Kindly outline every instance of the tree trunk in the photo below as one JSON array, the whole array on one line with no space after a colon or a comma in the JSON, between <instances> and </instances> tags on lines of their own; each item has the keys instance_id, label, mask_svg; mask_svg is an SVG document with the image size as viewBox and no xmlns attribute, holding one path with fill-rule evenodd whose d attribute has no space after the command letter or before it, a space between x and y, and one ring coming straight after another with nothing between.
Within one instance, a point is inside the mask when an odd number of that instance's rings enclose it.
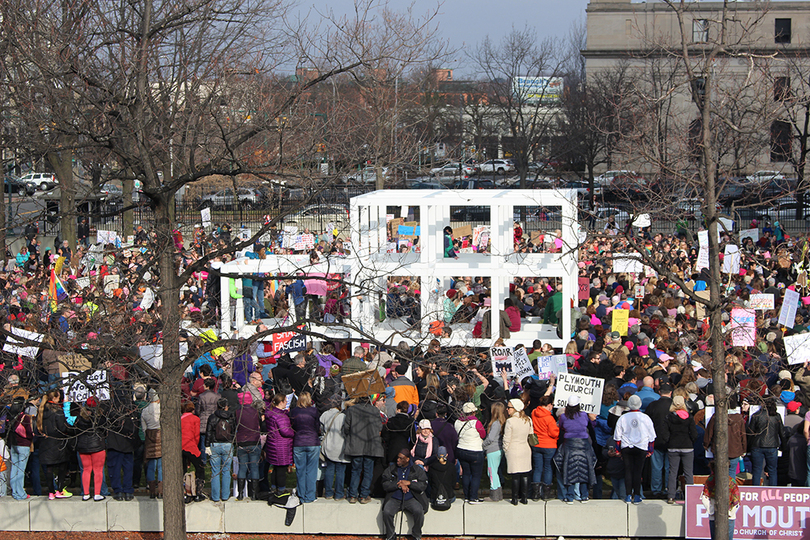
<instances>
[{"instance_id":1,"label":"tree trunk","mask_svg":"<svg viewBox=\"0 0 810 540\"><path fill-rule=\"evenodd\" d=\"M8 260L6 254L6 234L7 228L10 226L9 219L6 215L5 183L4 188L0 194L0 222L3 226L0 226L0 256L6 264ZM9 206L12 198L12 186L9 185Z\"/></svg>"},{"instance_id":2,"label":"tree trunk","mask_svg":"<svg viewBox=\"0 0 810 540\"><path fill-rule=\"evenodd\" d=\"M160 390L161 402L161 427L164 485L163 511L165 540L186 540L186 525L183 495L182 436L180 419L181 415L181 396L180 381L185 367L181 361L179 350L179 330L180 316L177 298L177 273L174 263L174 246L172 235L171 208L174 202L173 193L164 193L159 195L155 208L157 243L156 248L161 284L158 294L161 301L159 316L163 322L163 376Z\"/></svg>"},{"instance_id":3,"label":"tree trunk","mask_svg":"<svg viewBox=\"0 0 810 540\"><path fill-rule=\"evenodd\" d=\"M49 152L47 157L56 174L59 185L60 193L59 210L61 231L59 236L63 240L67 240L72 249L76 249L77 241L77 225L75 199L75 187L72 162L72 152L67 151Z\"/></svg>"}]
</instances>

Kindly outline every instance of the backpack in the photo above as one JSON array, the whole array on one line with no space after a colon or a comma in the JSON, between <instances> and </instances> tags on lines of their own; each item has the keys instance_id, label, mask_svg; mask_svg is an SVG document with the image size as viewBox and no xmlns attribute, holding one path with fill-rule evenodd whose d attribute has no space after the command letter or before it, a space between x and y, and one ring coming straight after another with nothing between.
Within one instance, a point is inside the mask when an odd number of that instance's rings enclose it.
<instances>
[{"instance_id":1,"label":"backpack","mask_svg":"<svg viewBox=\"0 0 810 540\"><path fill-rule=\"evenodd\" d=\"M229 442L233 440L233 427L231 422L227 419L218 417L218 421L215 427L215 442Z\"/></svg>"},{"instance_id":2,"label":"backpack","mask_svg":"<svg viewBox=\"0 0 810 540\"><path fill-rule=\"evenodd\" d=\"M431 503L432 508L437 511L445 511L451 509L451 498L444 484L439 483L435 486L435 496Z\"/></svg>"}]
</instances>

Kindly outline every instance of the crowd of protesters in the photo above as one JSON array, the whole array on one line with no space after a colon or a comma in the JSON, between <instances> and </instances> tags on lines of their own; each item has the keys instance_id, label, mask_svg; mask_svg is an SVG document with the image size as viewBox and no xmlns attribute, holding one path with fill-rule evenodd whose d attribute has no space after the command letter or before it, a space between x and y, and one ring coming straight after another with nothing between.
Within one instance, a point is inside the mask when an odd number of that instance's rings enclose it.
<instances>
[{"instance_id":1,"label":"crowd of protesters","mask_svg":"<svg viewBox=\"0 0 810 540\"><path fill-rule=\"evenodd\" d=\"M515 278L502 308L493 316L488 279L455 277L425 348L402 343L389 349L343 342L308 342L306 350L275 356L265 342L195 353L201 340L214 341L219 295L231 293L255 300L245 303L246 317L263 333L265 317L283 317L293 308L298 317L349 317L345 288L330 290L322 306L298 279L275 283L247 278L233 291L221 291L218 269L234 255L218 256L180 290L183 336L194 359L183 380L182 436L184 465L189 473L187 502L277 498L294 488L302 504L324 497L362 504L383 496L386 528L399 507L418 515L429 503L440 510L460 498L470 505L505 499L515 505L556 497L570 504L596 498L615 498L637 504L652 496L677 504L694 475L709 475L709 454L715 451L713 393L721 383L729 393L729 476L767 485L810 485L810 365L789 362L783 338L807 331L808 303L801 302L792 320L778 324L781 305L787 290L804 290L807 243L766 233L741 243L739 269L723 274L725 379L717 382L711 375L712 352L707 315L693 296L707 290L710 276L695 266L699 259L697 239L641 233L631 238L609 235L590 238L580 249L579 275L590 284L586 297L566 307L558 279ZM40 255L35 235L0 274L0 312L7 335L16 329L45 334L35 358L4 353L2 407L3 460L1 495L9 489L16 500L39 494L56 500L78 492L86 500L130 500L144 486L149 497L162 497L160 401L152 380L136 366L138 346L160 342L161 322L154 314L159 276L149 274L150 234L138 229L134 245L121 249L59 246ZM568 371L605 380L600 410L586 415L575 395L555 409L555 377L540 375L538 359L556 352L537 340L524 344L536 373L521 380L494 370L486 349L442 345L457 324L471 324L473 337L489 338L496 323L504 339L530 319L556 325L569 316L574 330L564 351ZM109 372L109 394L75 401L58 381L64 365ZM420 321L419 283L390 279L385 310L388 316ZM757 310L751 346L735 346L730 329L732 307L749 307L752 294L773 294L773 308ZM232 239L197 231L188 246L177 237L177 265L181 268ZM349 396L344 377L376 369L386 388L375 395ZM611 256L632 252L631 243L648 254L655 266L638 273L614 272ZM49 278L54 265L68 296L52 310ZM337 241L318 240L312 259L344 255ZM611 328L613 310L629 310L627 330ZM250 256L261 258L275 247L256 244ZM101 358L99 352L115 344L118 357ZM733 240L724 234L720 251Z\"/></svg>"}]
</instances>

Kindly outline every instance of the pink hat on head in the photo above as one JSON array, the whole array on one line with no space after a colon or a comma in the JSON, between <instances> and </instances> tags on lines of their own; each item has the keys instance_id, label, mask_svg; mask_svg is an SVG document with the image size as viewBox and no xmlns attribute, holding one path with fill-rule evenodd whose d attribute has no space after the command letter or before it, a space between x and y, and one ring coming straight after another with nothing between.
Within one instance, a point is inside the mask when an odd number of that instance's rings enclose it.
<instances>
[{"instance_id":1,"label":"pink hat on head","mask_svg":"<svg viewBox=\"0 0 810 540\"><path fill-rule=\"evenodd\" d=\"M237 397L238 397L239 403L242 405L251 404L253 400L252 396L249 392L245 392L239 393Z\"/></svg>"}]
</instances>

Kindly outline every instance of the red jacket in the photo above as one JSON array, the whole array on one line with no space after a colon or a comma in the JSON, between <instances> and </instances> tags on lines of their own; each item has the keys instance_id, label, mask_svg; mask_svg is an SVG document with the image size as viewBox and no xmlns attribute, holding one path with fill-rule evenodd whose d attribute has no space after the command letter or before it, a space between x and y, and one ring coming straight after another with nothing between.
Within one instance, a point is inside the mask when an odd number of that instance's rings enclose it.
<instances>
[{"instance_id":1,"label":"red jacket","mask_svg":"<svg viewBox=\"0 0 810 540\"><path fill-rule=\"evenodd\" d=\"M190 453L198 457L200 456L199 444L200 442L200 418L193 413L184 413L181 417L182 445L182 450Z\"/></svg>"},{"instance_id":2,"label":"red jacket","mask_svg":"<svg viewBox=\"0 0 810 540\"><path fill-rule=\"evenodd\" d=\"M538 438L537 448L557 448L557 443L560 431L558 426L551 412L542 407L538 406L533 411L531 415L534 432Z\"/></svg>"}]
</instances>

